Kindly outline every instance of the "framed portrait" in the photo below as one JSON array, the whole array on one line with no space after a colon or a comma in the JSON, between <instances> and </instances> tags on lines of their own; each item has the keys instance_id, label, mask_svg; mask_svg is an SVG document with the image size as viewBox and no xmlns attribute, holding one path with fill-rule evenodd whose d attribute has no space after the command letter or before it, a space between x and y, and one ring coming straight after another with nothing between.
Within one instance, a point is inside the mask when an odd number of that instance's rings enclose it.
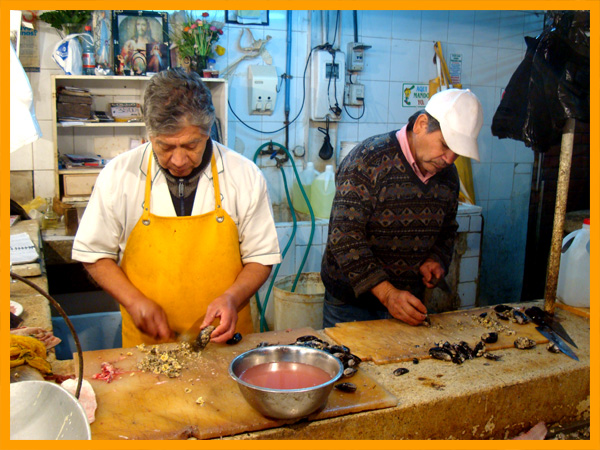
<instances>
[{"instance_id":1,"label":"framed portrait","mask_svg":"<svg viewBox=\"0 0 600 450\"><path fill-rule=\"evenodd\" d=\"M225 10L225 19L226 23L236 24L251 25L258 25L269 26L269 10Z\"/></svg>"},{"instance_id":2,"label":"framed portrait","mask_svg":"<svg viewBox=\"0 0 600 450\"><path fill-rule=\"evenodd\" d=\"M147 52L155 47L150 44L164 44L168 49L168 13L145 11L114 11L113 16L114 58L114 72L118 75L144 75L148 72L147 68L149 60L152 55ZM162 68L168 68L168 52L165 51L161 58Z\"/></svg>"}]
</instances>

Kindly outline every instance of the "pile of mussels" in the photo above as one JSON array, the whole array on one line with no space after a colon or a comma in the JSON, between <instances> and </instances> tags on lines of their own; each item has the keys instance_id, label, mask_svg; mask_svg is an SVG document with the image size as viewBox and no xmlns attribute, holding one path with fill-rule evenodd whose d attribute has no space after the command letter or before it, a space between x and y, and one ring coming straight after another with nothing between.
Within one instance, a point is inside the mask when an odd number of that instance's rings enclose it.
<instances>
[{"instance_id":1,"label":"pile of mussels","mask_svg":"<svg viewBox=\"0 0 600 450\"><path fill-rule=\"evenodd\" d=\"M465 361L480 357L484 357L493 360L499 360L502 356L486 352L485 343L495 343L498 339L498 335L495 331L489 333L485 333L481 336L481 340L476 344L474 348L471 348L467 342L463 341L453 344L446 341L442 343L436 343L435 346L429 349L429 355L436 359L450 361L456 364L461 364Z\"/></svg>"}]
</instances>

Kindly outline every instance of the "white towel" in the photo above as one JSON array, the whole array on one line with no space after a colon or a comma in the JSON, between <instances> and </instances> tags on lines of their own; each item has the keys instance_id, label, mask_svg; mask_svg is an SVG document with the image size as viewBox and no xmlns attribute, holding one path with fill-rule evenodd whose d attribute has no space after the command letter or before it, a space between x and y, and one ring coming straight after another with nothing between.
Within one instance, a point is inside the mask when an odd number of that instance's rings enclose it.
<instances>
[{"instance_id":1,"label":"white towel","mask_svg":"<svg viewBox=\"0 0 600 450\"><path fill-rule=\"evenodd\" d=\"M10 68L10 152L13 152L23 146L39 139L42 135L40 128L35 115L33 100L33 92L27 76L17 56L12 44L10 44L11 51Z\"/></svg>"}]
</instances>

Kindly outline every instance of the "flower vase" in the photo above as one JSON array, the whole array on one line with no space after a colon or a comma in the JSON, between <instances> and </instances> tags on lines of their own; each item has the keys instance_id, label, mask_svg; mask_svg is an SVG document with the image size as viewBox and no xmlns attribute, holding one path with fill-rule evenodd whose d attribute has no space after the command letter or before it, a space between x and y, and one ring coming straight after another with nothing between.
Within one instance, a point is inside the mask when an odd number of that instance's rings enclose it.
<instances>
[{"instance_id":1,"label":"flower vase","mask_svg":"<svg viewBox=\"0 0 600 450\"><path fill-rule=\"evenodd\" d=\"M195 71L201 76L199 77L203 77L204 70L206 70L208 66L208 56L206 55L196 55L196 66Z\"/></svg>"}]
</instances>

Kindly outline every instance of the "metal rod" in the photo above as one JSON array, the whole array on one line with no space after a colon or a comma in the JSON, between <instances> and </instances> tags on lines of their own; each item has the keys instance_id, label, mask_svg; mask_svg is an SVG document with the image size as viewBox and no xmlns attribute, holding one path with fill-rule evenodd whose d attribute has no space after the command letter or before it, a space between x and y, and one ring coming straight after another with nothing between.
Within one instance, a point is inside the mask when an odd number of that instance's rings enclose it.
<instances>
[{"instance_id":1,"label":"metal rod","mask_svg":"<svg viewBox=\"0 0 600 450\"><path fill-rule=\"evenodd\" d=\"M547 313L554 314L554 309L557 289L564 225L569 185L572 160L575 123L575 119L570 118L566 121L563 131L561 145L559 168L553 230L550 255L548 264L544 308Z\"/></svg>"},{"instance_id":2,"label":"metal rod","mask_svg":"<svg viewBox=\"0 0 600 450\"><path fill-rule=\"evenodd\" d=\"M83 377L83 358L81 345L76 332L72 323L58 302L42 289L30 281L16 274L11 271L10 274L11 278L18 280L33 288L47 299L49 300L66 322L73 336L77 348L78 360L78 372L79 374L76 388L75 397L79 400Z\"/></svg>"}]
</instances>

